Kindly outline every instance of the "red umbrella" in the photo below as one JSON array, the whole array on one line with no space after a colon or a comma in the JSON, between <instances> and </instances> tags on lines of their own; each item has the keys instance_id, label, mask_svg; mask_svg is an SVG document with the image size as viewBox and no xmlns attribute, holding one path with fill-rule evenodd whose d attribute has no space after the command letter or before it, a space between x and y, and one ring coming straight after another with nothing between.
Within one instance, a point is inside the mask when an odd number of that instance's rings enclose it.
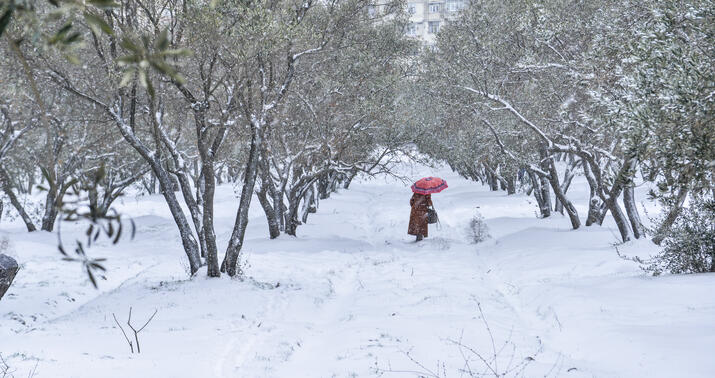
<instances>
[{"instance_id":1,"label":"red umbrella","mask_svg":"<svg viewBox=\"0 0 715 378\"><path fill-rule=\"evenodd\" d=\"M411 188L414 193L425 195L434 193L438 193L447 188L448 186L446 181L440 178L436 177L426 177L419 180L412 185Z\"/></svg>"}]
</instances>

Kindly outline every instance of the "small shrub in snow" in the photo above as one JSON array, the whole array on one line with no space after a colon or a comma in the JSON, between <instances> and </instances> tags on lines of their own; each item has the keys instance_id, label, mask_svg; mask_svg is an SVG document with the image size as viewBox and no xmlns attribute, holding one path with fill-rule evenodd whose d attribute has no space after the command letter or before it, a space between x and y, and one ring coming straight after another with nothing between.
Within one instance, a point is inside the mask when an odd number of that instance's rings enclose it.
<instances>
[{"instance_id":1,"label":"small shrub in snow","mask_svg":"<svg viewBox=\"0 0 715 378\"><path fill-rule=\"evenodd\" d=\"M117 319L114 313L111 313L117 325L121 331L130 348L131 353L141 353L141 350L139 342L139 334L154 318L158 311L159 310L155 310L154 312L143 325L137 330L132 323L132 307L130 307L129 312L128 319L126 323L131 331L133 332L133 341L127 333Z\"/></svg>"},{"instance_id":2,"label":"small shrub in snow","mask_svg":"<svg viewBox=\"0 0 715 378\"><path fill-rule=\"evenodd\" d=\"M411 369L405 369L393 370L390 366L386 369L381 368L376 360L375 367L375 372L379 377L386 373L411 373L419 377L448 378L453 376L464 377L480 377L515 378L526 377L526 369L535 359L536 355L541 353L541 348L531 355L522 356L515 343L511 340L511 336L505 341L495 341L495 337L482 309L481 304L477 302L480 317L491 341L491 350L481 351L472 346L466 345L462 342L462 336L457 340L449 340L458 350L465 362L455 367L448 366L443 362L438 361L435 368L428 368L428 364L418 361L407 351L405 355L415 367ZM455 374L451 375L448 371L454 370ZM556 363L551 369L557 368Z\"/></svg>"},{"instance_id":3,"label":"small shrub in snow","mask_svg":"<svg viewBox=\"0 0 715 378\"><path fill-rule=\"evenodd\" d=\"M491 237L489 233L488 227L485 221L483 216L477 211L476 213L469 222L469 236L471 240L475 243L479 243Z\"/></svg>"},{"instance_id":4,"label":"small shrub in snow","mask_svg":"<svg viewBox=\"0 0 715 378\"><path fill-rule=\"evenodd\" d=\"M672 228L663 242L663 249L659 255L654 258L646 269L656 275L665 271L675 274L692 273L715 272L715 200L710 199L706 200L696 198L684 212Z\"/></svg>"}]
</instances>

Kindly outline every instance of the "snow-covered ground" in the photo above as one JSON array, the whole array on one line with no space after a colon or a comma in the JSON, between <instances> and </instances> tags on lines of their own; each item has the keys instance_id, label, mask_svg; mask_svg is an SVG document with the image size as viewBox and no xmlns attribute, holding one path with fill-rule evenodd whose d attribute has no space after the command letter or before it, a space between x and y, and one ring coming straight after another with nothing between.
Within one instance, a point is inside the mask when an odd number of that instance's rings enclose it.
<instances>
[{"instance_id":1,"label":"snow-covered ground","mask_svg":"<svg viewBox=\"0 0 715 378\"><path fill-rule=\"evenodd\" d=\"M20 224L1 224L1 235L10 239L10 252L23 266L14 284L0 303L0 353L15 377L91 377L299 377L428 376L462 377L463 370L484 371L481 355L498 374L527 363L523 376L614 377L713 377L715 341L715 274L649 277L635 263L618 257L614 247L619 235L612 224L572 231L566 218L559 215L547 220L535 219L536 206L530 197L494 192L443 169L415 166L403 172L415 179L427 174L446 177L451 188L433 197L441 219L441 229L430 228L430 237L419 244L406 234L410 192L406 184L385 178L361 181L322 202L318 213L298 229L298 238L284 236L271 241L259 206L253 206L245 250L247 280L188 278L177 231L160 196L123 197L120 210L137 220L138 236L111 248L106 242L90 250L92 257L107 257L108 281L100 281L100 290L93 289L76 264L62 262L56 250L56 234L24 232ZM223 186L217 191L217 231L225 246L238 202L232 186ZM140 325L157 309L157 315L140 335L141 354L132 354L112 315L124 323L131 306L135 323ZM478 244L470 243L466 225L477 209L485 218L493 239ZM646 255L655 250L648 241L639 241L618 248L625 255ZM576 204L585 205L586 185L577 179L570 194ZM65 225L66 237L71 240L72 227Z\"/></svg>"}]
</instances>

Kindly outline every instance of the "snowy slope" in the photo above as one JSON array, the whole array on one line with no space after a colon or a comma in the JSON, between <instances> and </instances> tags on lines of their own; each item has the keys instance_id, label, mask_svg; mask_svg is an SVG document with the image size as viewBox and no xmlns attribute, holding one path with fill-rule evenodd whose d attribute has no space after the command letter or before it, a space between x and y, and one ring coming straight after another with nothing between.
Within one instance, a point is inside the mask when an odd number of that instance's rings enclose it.
<instances>
[{"instance_id":1,"label":"snowy slope","mask_svg":"<svg viewBox=\"0 0 715 378\"><path fill-rule=\"evenodd\" d=\"M75 265L61 262L55 248L55 234L23 232L20 224L1 224L2 234L10 239L12 253L24 266L0 307L0 353L17 377L26 376L35 368L35 377L288 377L415 376L419 372L451 377L463 376L462 370L485 371L476 353L490 361L497 350L495 369L501 373L530 359L523 376L616 377L709 377L715 367L712 351L715 346L715 275L666 276L655 278L644 275L636 264L618 257L613 247L618 235L613 224L571 231L568 220L559 215L547 220L535 219L536 204L526 196L508 196L459 178L447 170L405 166L405 173L415 179L428 174L445 176L451 188L433 197L442 221L441 229L430 228L430 237L417 245L406 233L410 193L407 184L384 178L362 181L322 202L318 213L298 229L299 236L267 240L267 228L259 206L252 207L246 246L248 280L188 278L178 235L161 197L124 198L120 210L134 217L140 229L135 240L113 248L104 244L90 251L94 257L108 257L108 280L100 282L100 291L94 290ZM125 323L129 306L133 306L135 323L142 323L157 308L157 316L140 335L142 354L132 355L111 314ZM217 191L217 231L225 246L238 201L232 187L224 186ZM469 242L466 224L478 206L494 238L476 245ZM625 254L648 254L655 249L646 241L618 247ZM570 195L576 204L584 204L587 189L582 181L575 181ZM481 305L488 327L481 318L477 303Z\"/></svg>"}]
</instances>

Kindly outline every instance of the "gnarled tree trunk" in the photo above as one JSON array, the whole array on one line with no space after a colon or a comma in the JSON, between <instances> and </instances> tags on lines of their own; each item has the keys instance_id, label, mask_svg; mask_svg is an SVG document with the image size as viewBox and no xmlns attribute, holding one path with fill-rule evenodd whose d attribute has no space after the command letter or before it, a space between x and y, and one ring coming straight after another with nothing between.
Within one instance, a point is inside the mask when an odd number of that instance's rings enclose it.
<instances>
[{"instance_id":1,"label":"gnarled tree trunk","mask_svg":"<svg viewBox=\"0 0 715 378\"><path fill-rule=\"evenodd\" d=\"M638 212L637 205L635 199L634 193L634 189L632 185L627 185L624 189L623 196L623 200L625 209L630 222L634 237L638 239L645 236L645 229L642 223Z\"/></svg>"}]
</instances>

